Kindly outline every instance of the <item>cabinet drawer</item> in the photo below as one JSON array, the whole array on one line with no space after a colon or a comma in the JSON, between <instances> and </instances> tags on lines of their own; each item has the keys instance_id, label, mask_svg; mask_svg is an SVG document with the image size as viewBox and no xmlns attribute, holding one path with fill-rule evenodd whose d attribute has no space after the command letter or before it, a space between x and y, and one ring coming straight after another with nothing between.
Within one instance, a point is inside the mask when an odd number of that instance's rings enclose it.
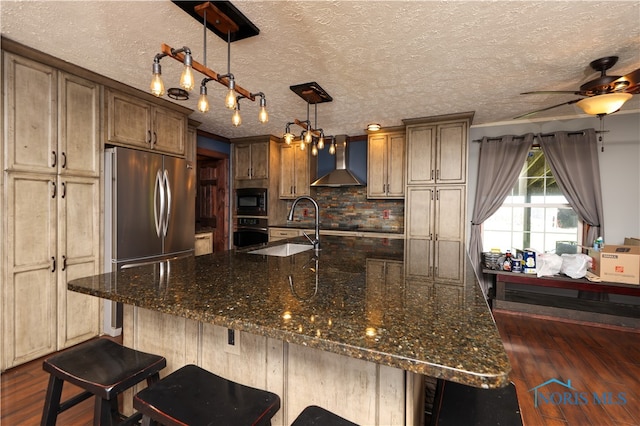
<instances>
[{"instance_id":1,"label":"cabinet drawer","mask_svg":"<svg viewBox=\"0 0 640 426\"><path fill-rule=\"evenodd\" d=\"M269 233L270 240L272 238L291 238L296 237L300 235L300 231L295 229L276 229L270 228Z\"/></svg>"},{"instance_id":2,"label":"cabinet drawer","mask_svg":"<svg viewBox=\"0 0 640 426\"><path fill-rule=\"evenodd\" d=\"M204 233L200 234L196 234L195 239L195 255L197 256L201 255L210 254L213 252L212 243L212 233Z\"/></svg>"}]
</instances>

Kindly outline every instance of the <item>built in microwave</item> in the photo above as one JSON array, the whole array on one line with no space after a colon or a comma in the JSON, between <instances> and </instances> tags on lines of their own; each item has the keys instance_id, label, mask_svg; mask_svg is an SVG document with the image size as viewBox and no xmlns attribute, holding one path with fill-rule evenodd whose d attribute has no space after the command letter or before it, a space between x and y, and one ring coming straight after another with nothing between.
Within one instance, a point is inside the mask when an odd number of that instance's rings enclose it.
<instances>
[{"instance_id":1,"label":"built in microwave","mask_svg":"<svg viewBox=\"0 0 640 426\"><path fill-rule=\"evenodd\" d=\"M267 216L267 188L241 188L236 190L236 215L262 216Z\"/></svg>"}]
</instances>

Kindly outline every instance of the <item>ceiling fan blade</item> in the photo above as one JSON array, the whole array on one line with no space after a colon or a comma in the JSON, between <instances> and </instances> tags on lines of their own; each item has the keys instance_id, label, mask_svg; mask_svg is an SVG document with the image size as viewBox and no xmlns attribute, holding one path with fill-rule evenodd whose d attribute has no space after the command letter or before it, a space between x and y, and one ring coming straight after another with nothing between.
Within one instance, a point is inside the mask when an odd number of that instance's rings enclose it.
<instances>
[{"instance_id":1,"label":"ceiling fan blade","mask_svg":"<svg viewBox=\"0 0 640 426\"><path fill-rule=\"evenodd\" d=\"M577 99L547 107L533 111L523 114L513 118L514 119L520 119L525 118L532 115L555 108L565 105L570 105L579 102L582 98L581 99Z\"/></svg>"},{"instance_id":2,"label":"ceiling fan blade","mask_svg":"<svg viewBox=\"0 0 640 426\"><path fill-rule=\"evenodd\" d=\"M521 95L534 94L569 94L582 95L584 96L582 92L578 91L528 91L530 92L525 92L521 93Z\"/></svg>"},{"instance_id":3,"label":"ceiling fan blade","mask_svg":"<svg viewBox=\"0 0 640 426\"><path fill-rule=\"evenodd\" d=\"M640 68L626 75L619 78L611 83L611 86L615 89L616 85L620 85L622 83L627 82L628 84L620 91L633 94L637 94L640 93Z\"/></svg>"}]
</instances>

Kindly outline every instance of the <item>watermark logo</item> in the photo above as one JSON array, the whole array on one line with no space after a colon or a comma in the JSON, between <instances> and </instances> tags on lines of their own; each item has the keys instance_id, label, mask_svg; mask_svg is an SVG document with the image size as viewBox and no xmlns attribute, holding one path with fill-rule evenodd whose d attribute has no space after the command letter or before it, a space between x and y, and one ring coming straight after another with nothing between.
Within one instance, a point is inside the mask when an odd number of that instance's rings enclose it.
<instances>
[{"instance_id":1,"label":"watermark logo","mask_svg":"<svg viewBox=\"0 0 640 426\"><path fill-rule=\"evenodd\" d=\"M619 392L615 393L610 391L598 393L599 392L590 392L579 391L571 385L571 381L569 378L566 382L553 378L529 390L529 392L533 392L534 398L534 407L547 404L552 405L586 405L590 404L601 405L625 405L627 401L626 396L626 392ZM560 386L547 387L554 384Z\"/></svg>"}]
</instances>

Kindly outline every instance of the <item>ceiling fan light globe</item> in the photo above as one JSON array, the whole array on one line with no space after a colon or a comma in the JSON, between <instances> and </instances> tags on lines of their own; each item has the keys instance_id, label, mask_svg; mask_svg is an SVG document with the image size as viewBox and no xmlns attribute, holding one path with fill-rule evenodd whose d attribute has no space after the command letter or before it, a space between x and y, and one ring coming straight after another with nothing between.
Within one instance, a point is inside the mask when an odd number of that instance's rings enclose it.
<instances>
[{"instance_id":1,"label":"ceiling fan light globe","mask_svg":"<svg viewBox=\"0 0 640 426\"><path fill-rule=\"evenodd\" d=\"M599 95L585 98L577 102L577 104L586 114L593 115L612 114L621 108L625 102L629 100L633 95L629 93L611 93L607 94Z\"/></svg>"}]
</instances>

